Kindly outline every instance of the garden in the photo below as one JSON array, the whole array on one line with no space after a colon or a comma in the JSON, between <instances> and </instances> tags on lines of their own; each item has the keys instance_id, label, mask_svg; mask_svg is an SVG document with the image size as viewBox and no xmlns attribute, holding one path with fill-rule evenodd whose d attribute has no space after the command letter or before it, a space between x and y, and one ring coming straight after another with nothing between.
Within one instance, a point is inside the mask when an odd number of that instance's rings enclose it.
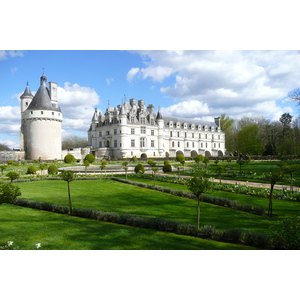
<instances>
[{"instance_id":1,"label":"garden","mask_svg":"<svg viewBox=\"0 0 300 300\"><path fill-rule=\"evenodd\" d=\"M299 224L299 191L295 186L293 192L288 189L276 190L272 196L272 215L269 214L271 189L249 187L246 183L249 179L252 165L259 177L265 167L265 162L250 161L242 174L246 180L243 185L210 182L209 190L200 192L200 198L191 188L191 178L198 178L197 187L203 183L205 177L212 179L218 165L213 161L208 163L186 162L180 172L162 173L162 162L157 163L153 161L136 162L136 165L147 166L149 171L147 175L140 166L134 174L127 174L126 163L120 160L119 165L124 170L123 174L113 174L105 173L76 175L68 170L57 175L59 167L75 166L81 164L75 161L69 162L51 162L44 166L39 162L7 164L3 171L0 185L2 200L15 190L15 197L2 202L0 209L1 226L0 247L4 249L153 249L299 249L300 240L299 234L295 229ZM268 161L269 172L280 169L279 161ZM298 182L300 170L296 169L293 173L293 182ZM91 161L91 165L105 166L111 164ZM282 177L278 179L288 184L291 176ZM178 161L168 162L174 166L170 171L177 169ZM298 165L297 161L288 161L283 165ZM40 173L27 171L32 166ZM18 174L14 179L9 176L10 172ZM69 177L63 177L62 173L69 173ZM234 164L224 161L217 164ZM46 172L51 166L54 171ZM199 164L201 168L201 177L199 173ZM86 162L82 166L89 167ZM239 167L233 171L239 172Z\"/></svg>"}]
</instances>

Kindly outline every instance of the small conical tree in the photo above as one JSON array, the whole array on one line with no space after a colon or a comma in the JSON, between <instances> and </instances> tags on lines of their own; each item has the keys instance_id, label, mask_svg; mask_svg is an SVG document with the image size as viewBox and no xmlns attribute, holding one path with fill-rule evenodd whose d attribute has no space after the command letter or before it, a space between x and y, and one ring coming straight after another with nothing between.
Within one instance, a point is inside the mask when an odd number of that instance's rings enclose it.
<instances>
[{"instance_id":1,"label":"small conical tree","mask_svg":"<svg viewBox=\"0 0 300 300\"><path fill-rule=\"evenodd\" d=\"M69 214L72 214L72 203L70 189L70 182L74 180L74 172L72 171L64 171L66 170L62 171L61 176L63 180L67 182L68 186L68 190L69 206Z\"/></svg>"},{"instance_id":2,"label":"small conical tree","mask_svg":"<svg viewBox=\"0 0 300 300\"><path fill-rule=\"evenodd\" d=\"M190 191L195 195L198 201L197 212L197 227L198 233L200 230L200 206L202 195L203 193L207 193L211 191L212 185L212 184L209 179L205 178L202 177L200 173L196 173L188 182L187 186Z\"/></svg>"},{"instance_id":3,"label":"small conical tree","mask_svg":"<svg viewBox=\"0 0 300 300\"><path fill-rule=\"evenodd\" d=\"M123 166L124 171L125 169L126 179L127 181L127 177L128 165L128 161L124 161L122 164Z\"/></svg>"}]
</instances>

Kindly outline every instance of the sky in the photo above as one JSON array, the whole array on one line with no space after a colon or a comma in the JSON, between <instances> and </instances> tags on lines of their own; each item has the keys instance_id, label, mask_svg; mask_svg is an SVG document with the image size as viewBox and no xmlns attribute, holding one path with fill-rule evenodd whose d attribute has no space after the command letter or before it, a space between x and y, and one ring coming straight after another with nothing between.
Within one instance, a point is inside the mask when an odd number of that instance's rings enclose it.
<instances>
[{"instance_id":1,"label":"sky","mask_svg":"<svg viewBox=\"0 0 300 300\"><path fill-rule=\"evenodd\" d=\"M40 76L44 73L48 81L58 82L58 101L63 113L62 133L64 138L71 135L86 137L95 107L104 113L108 105L114 107L132 98L145 100L146 105L153 104L156 111L160 110L162 115L186 117L213 121L213 118L225 114L234 119L239 119L245 116L262 116L272 120L278 120L283 113L289 113L294 116L299 115L295 103L287 101L287 94L300 86L300 52L296 50L191 50L37 50L0 50L0 141L12 148L19 148L20 112L20 95L24 92L27 82L33 94L38 90L40 82Z\"/></svg>"}]
</instances>

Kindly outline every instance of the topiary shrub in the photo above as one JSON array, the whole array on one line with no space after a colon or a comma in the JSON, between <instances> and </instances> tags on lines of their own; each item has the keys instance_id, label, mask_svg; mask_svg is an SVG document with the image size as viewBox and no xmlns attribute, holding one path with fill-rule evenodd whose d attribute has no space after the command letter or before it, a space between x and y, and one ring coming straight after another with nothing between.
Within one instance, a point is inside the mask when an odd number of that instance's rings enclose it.
<instances>
[{"instance_id":1,"label":"topiary shrub","mask_svg":"<svg viewBox=\"0 0 300 300\"><path fill-rule=\"evenodd\" d=\"M67 154L64 158L64 162L67 163L72 163L76 162L76 161L75 157L71 154Z\"/></svg>"},{"instance_id":2,"label":"topiary shrub","mask_svg":"<svg viewBox=\"0 0 300 300\"><path fill-rule=\"evenodd\" d=\"M168 163L166 163L166 160L162 169L164 173L168 173L172 171L172 166Z\"/></svg>"},{"instance_id":3,"label":"topiary shrub","mask_svg":"<svg viewBox=\"0 0 300 300\"><path fill-rule=\"evenodd\" d=\"M87 154L84 159L85 162L86 160L90 163L93 163L95 160L95 156L92 154Z\"/></svg>"},{"instance_id":4,"label":"topiary shrub","mask_svg":"<svg viewBox=\"0 0 300 300\"><path fill-rule=\"evenodd\" d=\"M0 204L5 203L11 203L15 201L17 197L21 195L20 188L10 183L0 183Z\"/></svg>"},{"instance_id":5,"label":"topiary shrub","mask_svg":"<svg viewBox=\"0 0 300 300\"><path fill-rule=\"evenodd\" d=\"M50 175L57 174L58 173L58 169L56 165L52 164L48 167L48 174L52 174Z\"/></svg>"},{"instance_id":6,"label":"topiary shrub","mask_svg":"<svg viewBox=\"0 0 300 300\"><path fill-rule=\"evenodd\" d=\"M136 165L134 170L136 174L138 173L142 173L142 175L145 171L144 166L142 164L138 164Z\"/></svg>"},{"instance_id":7,"label":"topiary shrub","mask_svg":"<svg viewBox=\"0 0 300 300\"><path fill-rule=\"evenodd\" d=\"M36 170L37 171L35 167L33 166L29 166L27 170L26 174L36 174Z\"/></svg>"}]
</instances>

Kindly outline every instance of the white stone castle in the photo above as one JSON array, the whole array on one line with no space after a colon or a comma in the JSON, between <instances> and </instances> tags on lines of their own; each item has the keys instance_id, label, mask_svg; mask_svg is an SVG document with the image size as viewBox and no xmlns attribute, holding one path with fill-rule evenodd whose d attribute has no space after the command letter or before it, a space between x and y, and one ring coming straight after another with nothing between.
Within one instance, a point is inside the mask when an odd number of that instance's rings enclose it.
<instances>
[{"instance_id":1,"label":"white stone castle","mask_svg":"<svg viewBox=\"0 0 300 300\"><path fill-rule=\"evenodd\" d=\"M40 86L34 97L29 89L28 82L24 93L20 96L21 104L21 121L20 144L20 150L25 152L25 160L35 160L39 159L46 160L61 159L62 153L62 133L61 129L62 119L63 116L57 100L57 83L49 82L49 90L47 87L47 79L43 74L40 79Z\"/></svg>"},{"instance_id":2,"label":"white stone castle","mask_svg":"<svg viewBox=\"0 0 300 300\"><path fill-rule=\"evenodd\" d=\"M109 106L103 116L96 108L88 132L88 140L93 152L97 158L107 157L116 158L128 158L135 157L139 158L156 157L175 157L179 154L183 154L186 157L194 157L199 154L206 156L218 156L222 157L225 153L225 133L221 130L220 123L220 118L215 118L214 122L198 121L183 118L162 116L160 112L155 114L153 104L145 106L144 100L139 100L137 104L135 99L130 99L130 103L126 102L114 108Z\"/></svg>"}]
</instances>

